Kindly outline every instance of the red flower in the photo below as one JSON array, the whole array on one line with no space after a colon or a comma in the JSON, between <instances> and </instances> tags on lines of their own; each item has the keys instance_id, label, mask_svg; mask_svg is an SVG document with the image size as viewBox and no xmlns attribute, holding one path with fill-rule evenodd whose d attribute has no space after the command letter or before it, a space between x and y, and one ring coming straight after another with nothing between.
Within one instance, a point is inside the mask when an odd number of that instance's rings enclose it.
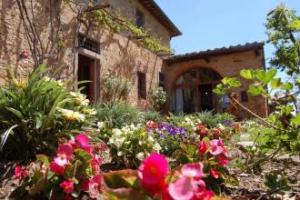
<instances>
[{"instance_id":1,"label":"red flower","mask_svg":"<svg viewBox=\"0 0 300 200\"><path fill-rule=\"evenodd\" d=\"M217 170L213 169L211 169L210 172L210 174L213 178L218 179L219 177L219 172Z\"/></svg>"},{"instance_id":2,"label":"red flower","mask_svg":"<svg viewBox=\"0 0 300 200\"><path fill-rule=\"evenodd\" d=\"M213 134L215 137L219 137L221 132L220 129L216 128L213 128L212 130Z\"/></svg>"},{"instance_id":3,"label":"red flower","mask_svg":"<svg viewBox=\"0 0 300 200\"><path fill-rule=\"evenodd\" d=\"M80 185L80 189L84 191L88 191L89 189L89 180L83 180L81 184Z\"/></svg>"},{"instance_id":4,"label":"red flower","mask_svg":"<svg viewBox=\"0 0 300 200\"><path fill-rule=\"evenodd\" d=\"M59 156L55 158L54 159L50 164L50 170L54 172L59 175L63 175L64 173L64 171L67 164L68 166L68 160L64 157Z\"/></svg>"},{"instance_id":5,"label":"red flower","mask_svg":"<svg viewBox=\"0 0 300 200\"><path fill-rule=\"evenodd\" d=\"M152 121L148 121L147 124L147 128L152 129L154 129L158 128L158 124L156 122Z\"/></svg>"},{"instance_id":6,"label":"red flower","mask_svg":"<svg viewBox=\"0 0 300 200\"><path fill-rule=\"evenodd\" d=\"M28 176L28 172L25 170L20 166L16 166L15 170L14 171L14 178L16 179L20 179L24 178Z\"/></svg>"},{"instance_id":7,"label":"red flower","mask_svg":"<svg viewBox=\"0 0 300 200\"><path fill-rule=\"evenodd\" d=\"M72 145L67 143L65 144L63 144L58 147L58 151L57 154L62 157L66 157L67 160L70 160L72 156L73 150Z\"/></svg>"},{"instance_id":8,"label":"red flower","mask_svg":"<svg viewBox=\"0 0 300 200\"><path fill-rule=\"evenodd\" d=\"M227 165L229 161L226 155L222 154L220 154L217 158L218 164L221 166L226 166Z\"/></svg>"},{"instance_id":9,"label":"red flower","mask_svg":"<svg viewBox=\"0 0 300 200\"><path fill-rule=\"evenodd\" d=\"M60 182L60 186L59 184L60 188L62 188L65 193L69 194L73 192L74 188L74 182L70 180L67 180L63 181L61 184Z\"/></svg>"},{"instance_id":10,"label":"red flower","mask_svg":"<svg viewBox=\"0 0 300 200\"><path fill-rule=\"evenodd\" d=\"M200 123L196 125L197 131L198 134L203 137L207 136L209 133L209 129L201 123Z\"/></svg>"},{"instance_id":11,"label":"red flower","mask_svg":"<svg viewBox=\"0 0 300 200\"><path fill-rule=\"evenodd\" d=\"M157 194L158 193L164 188L165 184L165 178L169 171L169 167L168 162L164 156L157 153L152 153L148 158L144 159L138 170L138 176L144 189L149 192L153 194Z\"/></svg>"},{"instance_id":12,"label":"red flower","mask_svg":"<svg viewBox=\"0 0 300 200\"><path fill-rule=\"evenodd\" d=\"M202 187L201 189L201 186L195 195L193 199L194 200L210 200L214 197L214 193L213 192Z\"/></svg>"},{"instance_id":13,"label":"red flower","mask_svg":"<svg viewBox=\"0 0 300 200\"><path fill-rule=\"evenodd\" d=\"M87 135L83 133L78 135L75 138L76 143L80 146L79 147L86 151L90 153L92 152L92 148L89 142L89 139Z\"/></svg>"},{"instance_id":14,"label":"red flower","mask_svg":"<svg viewBox=\"0 0 300 200\"><path fill-rule=\"evenodd\" d=\"M200 154L205 154L207 152L208 148L208 144L204 141L200 141L198 148L198 150Z\"/></svg>"}]
</instances>

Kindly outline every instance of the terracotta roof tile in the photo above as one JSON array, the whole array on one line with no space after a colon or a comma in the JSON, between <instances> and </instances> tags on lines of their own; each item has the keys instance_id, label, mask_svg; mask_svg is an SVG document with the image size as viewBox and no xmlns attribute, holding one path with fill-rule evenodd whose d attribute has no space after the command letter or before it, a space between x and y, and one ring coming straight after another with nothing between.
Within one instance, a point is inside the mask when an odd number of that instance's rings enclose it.
<instances>
[{"instance_id":1,"label":"terracotta roof tile","mask_svg":"<svg viewBox=\"0 0 300 200\"><path fill-rule=\"evenodd\" d=\"M168 63L172 63L181 62L189 60L197 59L202 58L206 58L210 56L214 56L216 55L233 53L237 52L241 52L258 49L262 49L264 47L264 43L262 42L255 42L253 43L245 43L247 44L233 46L218 48L215 49L189 53L185 54L177 55L172 56L166 59Z\"/></svg>"}]
</instances>

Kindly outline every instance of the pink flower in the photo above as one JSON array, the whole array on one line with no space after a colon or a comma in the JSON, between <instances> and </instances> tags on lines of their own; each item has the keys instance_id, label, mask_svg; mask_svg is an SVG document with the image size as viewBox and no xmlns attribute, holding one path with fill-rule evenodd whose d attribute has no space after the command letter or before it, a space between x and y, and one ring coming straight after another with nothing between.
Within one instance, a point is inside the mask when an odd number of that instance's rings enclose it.
<instances>
[{"instance_id":1,"label":"pink flower","mask_svg":"<svg viewBox=\"0 0 300 200\"><path fill-rule=\"evenodd\" d=\"M207 152L208 148L208 144L204 141L200 141L198 148L198 150L200 154L205 154Z\"/></svg>"},{"instance_id":2,"label":"pink flower","mask_svg":"<svg viewBox=\"0 0 300 200\"><path fill-rule=\"evenodd\" d=\"M199 188L199 189L195 195L193 199L194 200L211 200L212 198L213 196L214 198L214 193L211 191L204 188Z\"/></svg>"},{"instance_id":3,"label":"pink flower","mask_svg":"<svg viewBox=\"0 0 300 200\"><path fill-rule=\"evenodd\" d=\"M80 146L79 147L86 151L90 153L92 152L92 148L89 142L89 139L87 135L83 133L78 135L75 138L76 143Z\"/></svg>"},{"instance_id":4,"label":"pink flower","mask_svg":"<svg viewBox=\"0 0 300 200\"><path fill-rule=\"evenodd\" d=\"M94 156L90 163L91 163L91 166L93 170L94 174L100 174L100 166L102 161L100 157L98 156Z\"/></svg>"},{"instance_id":5,"label":"pink flower","mask_svg":"<svg viewBox=\"0 0 300 200\"><path fill-rule=\"evenodd\" d=\"M229 161L226 155L222 154L221 153L218 157L217 155L217 160L219 165L222 166L226 166L227 165Z\"/></svg>"},{"instance_id":6,"label":"pink flower","mask_svg":"<svg viewBox=\"0 0 300 200\"><path fill-rule=\"evenodd\" d=\"M175 200L192 200L197 192L199 187L205 187L205 182L201 179L203 176L203 168L202 164L198 163L190 163L192 164L187 164L182 167L181 172L181 177L174 182L174 183L170 184L168 189L169 191L170 196Z\"/></svg>"},{"instance_id":7,"label":"pink flower","mask_svg":"<svg viewBox=\"0 0 300 200\"><path fill-rule=\"evenodd\" d=\"M149 192L153 194L157 194L161 191L165 184L165 178L169 171L169 167L168 162L164 156L157 153L152 153L150 156L143 160L143 161L138 170L138 176L144 189Z\"/></svg>"},{"instance_id":8,"label":"pink flower","mask_svg":"<svg viewBox=\"0 0 300 200\"><path fill-rule=\"evenodd\" d=\"M210 172L210 174L213 178L218 179L219 177L219 172L217 170L213 169L211 169Z\"/></svg>"},{"instance_id":9,"label":"pink flower","mask_svg":"<svg viewBox=\"0 0 300 200\"><path fill-rule=\"evenodd\" d=\"M64 171L67 164L68 166L68 159L67 161L66 157L56 156L58 157L55 157L53 161L50 164L50 170L54 172L59 175L63 175L64 173Z\"/></svg>"},{"instance_id":10,"label":"pink flower","mask_svg":"<svg viewBox=\"0 0 300 200\"><path fill-rule=\"evenodd\" d=\"M89 194L91 198L95 198L99 197L99 194L100 196L102 190L101 189L103 182L103 177L99 175L95 175L97 176L92 177L89 182L88 189L89 187Z\"/></svg>"},{"instance_id":11,"label":"pink flower","mask_svg":"<svg viewBox=\"0 0 300 200\"><path fill-rule=\"evenodd\" d=\"M64 180L60 185L59 184L60 188L62 188L65 193L69 194L73 192L74 188L74 182L70 180Z\"/></svg>"},{"instance_id":12,"label":"pink flower","mask_svg":"<svg viewBox=\"0 0 300 200\"><path fill-rule=\"evenodd\" d=\"M16 179L20 179L24 178L28 176L28 172L25 170L20 166L16 166L15 170L14 171L14 178Z\"/></svg>"},{"instance_id":13,"label":"pink flower","mask_svg":"<svg viewBox=\"0 0 300 200\"><path fill-rule=\"evenodd\" d=\"M203 176L203 165L200 163L188 163L190 164L186 164L182 167L181 172L181 174L186 177L195 178L202 178Z\"/></svg>"},{"instance_id":14,"label":"pink flower","mask_svg":"<svg viewBox=\"0 0 300 200\"><path fill-rule=\"evenodd\" d=\"M66 157L67 160L70 160L72 156L73 150L72 145L67 143L65 144L63 144L58 147L58 151L57 154L62 157Z\"/></svg>"},{"instance_id":15,"label":"pink flower","mask_svg":"<svg viewBox=\"0 0 300 200\"><path fill-rule=\"evenodd\" d=\"M210 153L215 156L219 155L225 151L224 145L221 139L213 139L215 140L211 140L210 143Z\"/></svg>"}]
</instances>

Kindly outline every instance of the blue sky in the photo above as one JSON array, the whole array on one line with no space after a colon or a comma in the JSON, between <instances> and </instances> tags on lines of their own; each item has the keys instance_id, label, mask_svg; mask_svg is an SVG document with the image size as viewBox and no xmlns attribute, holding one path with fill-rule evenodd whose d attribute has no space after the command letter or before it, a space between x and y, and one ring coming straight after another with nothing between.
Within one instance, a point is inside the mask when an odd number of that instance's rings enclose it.
<instances>
[{"instance_id":1,"label":"blue sky","mask_svg":"<svg viewBox=\"0 0 300 200\"><path fill-rule=\"evenodd\" d=\"M172 39L172 49L174 49L176 54L178 54L215 48L246 43L248 42L263 41L267 39L266 31L264 25L266 21L266 16L269 11L281 3L283 3L288 7L296 10L298 15L300 15L300 0L224 0L155 0L183 33L183 35ZM265 48L266 55L266 59L270 58L273 50L271 46L267 45Z\"/></svg>"}]
</instances>

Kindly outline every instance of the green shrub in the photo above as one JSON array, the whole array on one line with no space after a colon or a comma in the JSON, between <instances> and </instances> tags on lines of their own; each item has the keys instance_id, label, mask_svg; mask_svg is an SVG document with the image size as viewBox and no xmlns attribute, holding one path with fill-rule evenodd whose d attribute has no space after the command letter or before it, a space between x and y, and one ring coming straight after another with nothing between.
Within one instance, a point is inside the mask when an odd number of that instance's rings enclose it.
<instances>
[{"instance_id":1,"label":"green shrub","mask_svg":"<svg viewBox=\"0 0 300 200\"><path fill-rule=\"evenodd\" d=\"M6 85L0 88L0 128L1 138L0 151L2 158L13 159L19 159L34 158L37 153L51 154L55 150L59 137L69 135L75 130L80 130L84 127L92 123L95 112L88 106L89 102L82 94L68 91L61 82L43 76L47 71L46 66L41 66L30 74L27 78L23 79L18 78L13 75L10 82Z\"/></svg>"},{"instance_id":2,"label":"green shrub","mask_svg":"<svg viewBox=\"0 0 300 200\"><path fill-rule=\"evenodd\" d=\"M103 86L103 100L106 102L114 102L126 99L131 89L132 84L130 80L126 78L111 74L104 77Z\"/></svg>"},{"instance_id":3,"label":"green shrub","mask_svg":"<svg viewBox=\"0 0 300 200\"><path fill-rule=\"evenodd\" d=\"M143 122L147 123L145 122L149 121L153 121L157 122L162 120L161 114L159 112L155 111L148 110L150 111L141 112L141 122L140 120L141 124Z\"/></svg>"},{"instance_id":4,"label":"green shrub","mask_svg":"<svg viewBox=\"0 0 300 200\"><path fill-rule=\"evenodd\" d=\"M220 113L214 114L211 112L200 112L202 113L197 113L196 116L202 123L206 124L209 128L217 127L217 125L221 123L221 124L227 121L234 121L235 117L227 113Z\"/></svg>"},{"instance_id":5,"label":"green shrub","mask_svg":"<svg viewBox=\"0 0 300 200\"><path fill-rule=\"evenodd\" d=\"M126 125L131 124L135 124L139 122L140 120L140 114L139 110L135 107L122 102L110 102L108 103L100 104L95 107L97 111L97 120L101 122L106 122L110 128L120 128Z\"/></svg>"}]
</instances>

